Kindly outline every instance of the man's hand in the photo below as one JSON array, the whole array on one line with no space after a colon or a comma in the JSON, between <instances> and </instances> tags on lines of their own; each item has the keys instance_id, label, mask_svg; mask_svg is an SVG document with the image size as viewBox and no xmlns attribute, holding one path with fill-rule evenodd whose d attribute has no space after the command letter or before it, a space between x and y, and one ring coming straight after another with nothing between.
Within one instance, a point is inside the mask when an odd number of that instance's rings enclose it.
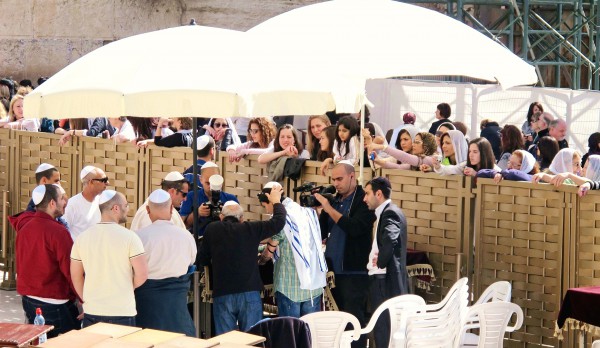
<instances>
[{"instance_id":1,"label":"man's hand","mask_svg":"<svg viewBox=\"0 0 600 348\"><path fill-rule=\"evenodd\" d=\"M372 265L375 267L379 267L377 266L378 256L378 252L376 252L375 251L374 256L372 260Z\"/></svg>"},{"instance_id":2,"label":"man's hand","mask_svg":"<svg viewBox=\"0 0 600 348\"><path fill-rule=\"evenodd\" d=\"M314 195L315 199L317 199L325 211L332 207L331 206L328 199L324 197L320 194L319 193L315 193Z\"/></svg>"},{"instance_id":3,"label":"man's hand","mask_svg":"<svg viewBox=\"0 0 600 348\"><path fill-rule=\"evenodd\" d=\"M198 211L199 216L204 217L208 217L210 214L210 207L205 203L203 203L203 204L199 206Z\"/></svg>"},{"instance_id":4,"label":"man's hand","mask_svg":"<svg viewBox=\"0 0 600 348\"><path fill-rule=\"evenodd\" d=\"M274 204L279 203L281 202L281 198L283 191L282 187L277 185L276 185L271 188L271 192L269 193L265 193L268 198L270 203Z\"/></svg>"}]
</instances>

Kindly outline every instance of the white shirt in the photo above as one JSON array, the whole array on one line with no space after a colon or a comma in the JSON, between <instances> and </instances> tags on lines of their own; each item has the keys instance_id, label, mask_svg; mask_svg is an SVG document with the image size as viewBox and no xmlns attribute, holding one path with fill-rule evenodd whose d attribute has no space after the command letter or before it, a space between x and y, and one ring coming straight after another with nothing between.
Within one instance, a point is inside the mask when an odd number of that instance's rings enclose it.
<instances>
[{"instance_id":1,"label":"white shirt","mask_svg":"<svg viewBox=\"0 0 600 348\"><path fill-rule=\"evenodd\" d=\"M380 206L375 209L376 223L373 228L373 240L372 247L367 265L368 275L382 274L386 274L386 269L381 269L376 266L372 265L373 259L378 252L378 247L377 242L376 233L378 226L380 217L384 209L391 201L391 199L387 199L389 200L384 201Z\"/></svg>"},{"instance_id":2,"label":"white shirt","mask_svg":"<svg viewBox=\"0 0 600 348\"><path fill-rule=\"evenodd\" d=\"M148 213L146 208L148 204L148 198L141 206L140 206L135 215L133 219L131 224L130 229L136 232L143 228L152 224ZM186 226L179 213L173 206L172 211L171 222L176 226L186 229Z\"/></svg>"},{"instance_id":3,"label":"white shirt","mask_svg":"<svg viewBox=\"0 0 600 348\"><path fill-rule=\"evenodd\" d=\"M99 208L99 196L96 196L92 202L87 201L83 196L81 192L69 199L65 211L64 218L68 225L69 231L74 241L83 231L100 222L101 218L101 214Z\"/></svg>"},{"instance_id":4,"label":"white shirt","mask_svg":"<svg viewBox=\"0 0 600 348\"><path fill-rule=\"evenodd\" d=\"M196 244L192 235L189 231L174 225L171 221L162 220L158 220L153 223L139 230L137 233L143 244L148 263L148 279L162 279L174 277L179 277L187 273L188 267L194 263L196 259L197 249Z\"/></svg>"},{"instance_id":5,"label":"white shirt","mask_svg":"<svg viewBox=\"0 0 600 348\"><path fill-rule=\"evenodd\" d=\"M121 127L117 130L113 136L113 137L117 137L118 136L123 141L130 141L136 139L136 136L135 131L130 121L126 120Z\"/></svg>"}]
</instances>

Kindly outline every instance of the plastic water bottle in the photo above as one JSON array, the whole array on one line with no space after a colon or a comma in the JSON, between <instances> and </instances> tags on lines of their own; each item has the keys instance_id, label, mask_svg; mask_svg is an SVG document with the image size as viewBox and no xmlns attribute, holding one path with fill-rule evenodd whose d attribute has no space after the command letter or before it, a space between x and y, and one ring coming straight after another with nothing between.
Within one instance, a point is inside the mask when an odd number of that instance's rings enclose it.
<instances>
[{"instance_id":1,"label":"plastic water bottle","mask_svg":"<svg viewBox=\"0 0 600 348\"><path fill-rule=\"evenodd\" d=\"M36 316L34 320L34 325L38 325L42 326L45 325L45 320L42 314L42 312L41 308L36 308ZM43 343L47 341L47 334L45 333L40 336L39 337L39 344Z\"/></svg>"}]
</instances>

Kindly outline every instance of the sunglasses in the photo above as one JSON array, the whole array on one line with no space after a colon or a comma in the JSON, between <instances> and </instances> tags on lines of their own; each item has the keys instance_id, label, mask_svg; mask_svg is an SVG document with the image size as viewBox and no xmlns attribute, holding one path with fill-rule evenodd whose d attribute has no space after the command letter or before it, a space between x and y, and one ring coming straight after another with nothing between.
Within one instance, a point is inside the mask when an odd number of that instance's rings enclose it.
<instances>
[{"instance_id":1,"label":"sunglasses","mask_svg":"<svg viewBox=\"0 0 600 348\"><path fill-rule=\"evenodd\" d=\"M251 134L256 134L261 130L257 129L250 129L249 132Z\"/></svg>"},{"instance_id":2,"label":"sunglasses","mask_svg":"<svg viewBox=\"0 0 600 348\"><path fill-rule=\"evenodd\" d=\"M183 196L181 197L186 198L186 197L188 193L189 192L184 192L178 189L177 188L177 192L178 192Z\"/></svg>"},{"instance_id":3,"label":"sunglasses","mask_svg":"<svg viewBox=\"0 0 600 348\"><path fill-rule=\"evenodd\" d=\"M214 123L213 126L213 128L228 128L228 124L226 123Z\"/></svg>"},{"instance_id":4,"label":"sunglasses","mask_svg":"<svg viewBox=\"0 0 600 348\"><path fill-rule=\"evenodd\" d=\"M103 177L105 178L96 179L92 179L92 181L95 181L105 183L105 184L108 183L109 179L108 177Z\"/></svg>"}]
</instances>

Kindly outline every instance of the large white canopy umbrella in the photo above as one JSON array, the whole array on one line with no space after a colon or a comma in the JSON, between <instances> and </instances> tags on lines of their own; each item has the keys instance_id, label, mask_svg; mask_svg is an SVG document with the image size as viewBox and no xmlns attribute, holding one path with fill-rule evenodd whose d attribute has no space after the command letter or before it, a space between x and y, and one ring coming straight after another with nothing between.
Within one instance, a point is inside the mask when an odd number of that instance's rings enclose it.
<instances>
[{"instance_id":1,"label":"large white canopy umbrella","mask_svg":"<svg viewBox=\"0 0 600 348\"><path fill-rule=\"evenodd\" d=\"M534 68L504 47L472 28L443 14L421 7L390 0L334 0L295 9L272 18L247 31L273 43L273 54L285 57L291 57L302 64L331 72L337 71L353 76L365 78L381 78L392 77L450 75L471 77L501 84L505 88L520 85L535 84L538 80Z\"/></svg>"},{"instance_id":2,"label":"large white canopy umbrella","mask_svg":"<svg viewBox=\"0 0 600 348\"><path fill-rule=\"evenodd\" d=\"M113 42L82 57L59 72L25 98L25 117L76 118L129 116L152 117L249 117L258 116L322 114L336 108L351 112L359 110L364 98L364 80L335 76L330 72L307 72L289 64L287 60L280 60L267 54L268 42L260 42L243 32L192 25L162 30L134 36Z\"/></svg>"}]
</instances>

